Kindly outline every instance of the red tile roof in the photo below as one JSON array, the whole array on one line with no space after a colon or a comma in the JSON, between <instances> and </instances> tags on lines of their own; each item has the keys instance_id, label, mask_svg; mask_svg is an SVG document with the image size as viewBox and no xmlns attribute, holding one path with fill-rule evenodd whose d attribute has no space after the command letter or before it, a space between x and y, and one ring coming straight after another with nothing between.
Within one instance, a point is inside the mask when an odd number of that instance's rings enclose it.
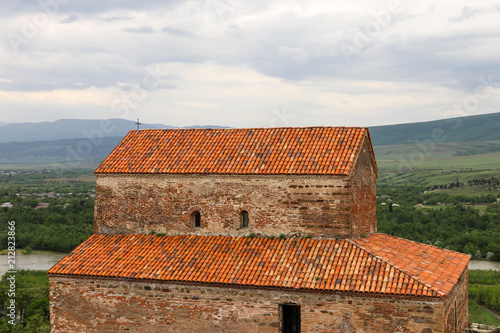
<instances>
[{"instance_id":1,"label":"red tile roof","mask_svg":"<svg viewBox=\"0 0 500 333\"><path fill-rule=\"evenodd\" d=\"M377 237L371 237L353 240L356 244L373 255L379 256L392 263L395 268L403 270L429 287L433 287L436 291L442 295L447 294L458 280L464 268L469 262L470 256L456 252L435 247L383 234L378 234Z\"/></svg>"},{"instance_id":2,"label":"red tile roof","mask_svg":"<svg viewBox=\"0 0 500 333\"><path fill-rule=\"evenodd\" d=\"M441 297L448 294L467 265L470 256L381 234L372 235L364 239L354 240L310 239L278 239L191 235L177 236L133 235L94 235L49 270L49 274L140 279L247 286L285 288L300 290L336 291L416 296Z\"/></svg>"},{"instance_id":3,"label":"red tile roof","mask_svg":"<svg viewBox=\"0 0 500 333\"><path fill-rule=\"evenodd\" d=\"M331 127L312 127L308 128L267 128L245 129L188 129L132 130L101 164L95 173L132 173L219 174L309 174L348 175L356 160L365 138L370 140L367 128ZM375 159L372 153L372 159L376 170Z\"/></svg>"}]
</instances>

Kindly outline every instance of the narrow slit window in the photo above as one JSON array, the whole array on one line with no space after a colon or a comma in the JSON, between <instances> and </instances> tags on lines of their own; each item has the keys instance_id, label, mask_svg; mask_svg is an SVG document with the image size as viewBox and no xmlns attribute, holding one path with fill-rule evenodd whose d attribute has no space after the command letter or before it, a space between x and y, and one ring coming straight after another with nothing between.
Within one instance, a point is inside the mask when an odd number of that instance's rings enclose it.
<instances>
[{"instance_id":1,"label":"narrow slit window","mask_svg":"<svg viewBox=\"0 0 500 333\"><path fill-rule=\"evenodd\" d=\"M192 214L193 224L195 228L200 228L201 226L201 215L199 211L196 211Z\"/></svg>"},{"instance_id":2,"label":"narrow slit window","mask_svg":"<svg viewBox=\"0 0 500 333\"><path fill-rule=\"evenodd\" d=\"M243 228L247 228L249 225L249 215L247 211L242 211L241 214L241 227Z\"/></svg>"},{"instance_id":3,"label":"narrow slit window","mask_svg":"<svg viewBox=\"0 0 500 333\"><path fill-rule=\"evenodd\" d=\"M282 329L282 333L300 333L300 306L296 305L281 305L282 322L281 325Z\"/></svg>"}]
</instances>

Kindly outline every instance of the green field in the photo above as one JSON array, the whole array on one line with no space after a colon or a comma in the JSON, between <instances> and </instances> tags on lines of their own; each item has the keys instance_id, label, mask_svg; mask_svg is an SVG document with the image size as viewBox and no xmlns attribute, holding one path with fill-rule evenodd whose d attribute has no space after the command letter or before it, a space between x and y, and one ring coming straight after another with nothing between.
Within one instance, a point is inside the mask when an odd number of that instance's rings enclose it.
<instances>
[{"instance_id":1,"label":"green field","mask_svg":"<svg viewBox=\"0 0 500 333\"><path fill-rule=\"evenodd\" d=\"M420 169L409 171L403 171L399 172L380 168L378 178L379 183L398 185L410 184L429 185L437 185L456 182L457 180L466 184L469 180L495 178L500 180L500 163L497 168L488 170L482 169L474 169L470 168L466 169L455 170L445 169ZM439 191L446 192L452 195L457 195L461 194L470 195L479 195L489 193L500 192L500 189L492 188L491 190L480 187L462 187L462 188L439 190L434 191Z\"/></svg>"},{"instance_id":2,"label":"green field","mask_svg":"<svg viewBox=\"0 0 500 333\"><path fill-rule=\"evenodd\" d=\"M500 272L491 270L469 270L469 289L468 293L469 301L469 321L476 323L484 324L492 326L500 326L500 302L498 302L498 296L500 296Z\"/></svg>"},{"instance_id":3,"label":"green field","mask_svg":"<svg viewBox=\"0 0 500 333\"><path fill-rule=\"evenodd\" d=\"M68 171L75 169L91 169L93 172L101 162L105 158L97 160L87 160L75 163L76 162L67 163L63 162L33 163L4 164L0 163L0 171L19 170L43 170L45 169L63 172Z\"/></svg>"},{"instance_id":4,"label":"green field","mask_svg":"<svg viewBox=\"0 0 500 333\"><path fill-rule=\"evenodd\" d=\"M38 188L42 192L49 189L53 190L62 191L66 188L70 188L73 190L87 191L95 189L95 177L93 173L93 169L75 169L60 171L55 171L51 169L32 169L0 169L0 190L9 189L15 189L19 192L32 190Z\"/></svg>"},{"instance_id":5,"label":"green field","mask_svg":"<svg viewBox=\"0 0 500 333\"><path fill-rule=\"evenodd\" d=\"M389 146L374 146L379 174L379 182L386 183L391 183L395 185L404 184L437 185L457 182L466 183L475 179L500 178L500 141L482 143L478 142L465 143L417 144L409 144ZM453 189L435 190L454 195L482 195L486 193L495 193L500 194L500 189L479 187L462 187Z\"/></svg>"},{"instance_id":6,"label":"green field","mask_svg":"<svg viewBox=\"0 0 500 333\"><path fill-rule=\"evenodd\" d=\"M466 168L479 169L496 169L500 168L500 141L484 142L480 142L460 143L420 144L408 144L385 146L374 146L378 166L381 170L392 171L398 171L420 169L438 169L457 170Z\"/></svg>"},{"instance_id":7,"label":"green field","mask_svg":"<svg viewBox=\"0 0 500 333\"><path fill-rule=\"evenodd\" d=\"M446 193L450 195L456 195L477 196L484 195L490 193L495 193L500 194L500 193L499 189L493 188L490 191L488 188L482 187L460 187L462 188L444 189L437 189L433 191L436 193Z\"/></svg>"},{"instance_id":8,"label":"green field","mask_svg":"<svg viewBox=\"0 0 500 333\"><path fill-rule=\"evenodd\" d=\"M500 319L499 319L490 313L484 310L474 301L469 299L468 305L469 313L469 321L473 323L478 323L491 326L500 326Z\"/></svg>"}]
</instances>

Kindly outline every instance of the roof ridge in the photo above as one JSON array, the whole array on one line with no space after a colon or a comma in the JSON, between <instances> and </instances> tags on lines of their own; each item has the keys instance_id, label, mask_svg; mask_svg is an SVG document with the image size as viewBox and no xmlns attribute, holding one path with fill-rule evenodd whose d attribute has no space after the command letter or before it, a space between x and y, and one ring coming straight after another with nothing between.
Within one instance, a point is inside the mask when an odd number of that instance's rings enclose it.
<instances>
[{"instance_id":1,"label":"roof ridge","mask_svg":"<svg viewBox=\"0 0 500 333\"><path fill-rule=\"evenodd\" d=\"M451 254L458 254L456 253L466 256L470 256L470 255L444 248L441 248L437 246L424 243L421 243L407 239L396 236L383 233L376 233L383 235L387 237L396 239L401 241L408 242L417 243L421 246L423 246L433 248L437 250L447 252Z\"/></svg>"},{"instance_id":2,"label":"roof ridge","mask_svg":"<svg viewBox=\"0 0 500 333\"><path fill-rule=\"evenodd\" d=\"M467 255L456 251L455 251L444 248L441 248L437 246L424 243L419 243L418 244L428 247L433 247L431 248L437 249L441 251L449 252L454 254L459 253L465 255ZM411 242L418 243L416 242L408 239L407 239L383 233L379 233L391 238L392 238L407 242Z\"/></svg>"},{"instance_id":3,"label":"roof ridge","mask_svg":"<svg viewBox=\"0 0 500 333\"><path fill-rule=\"evenodd\" d=\"M357 129L367 129L370 127L356 126L332 126L316 125L311 126L300 126L296 127L292 126L272 127L232 127L212 128L208 127L204 128L185 128L181 127L177 128L142 128L138 130L136 129L130 129L129 132L138 132L151 130L160 131L170 131L193 130L201 131L210 130L219 130L223 131L236 130L262 130L285 129L304 129L327 128L344 128L348 129L352 128Z\"/></svg>"},{"instance_id":4,"label":"roof ridge","mask_svg":"<svg viewBox=\"0 0 500 333\"><path fill-rule=\"evenodd\" d=\"M433 285L429 283L422 281L420 277L414 274L407 269L404 268L399 265L394 263L389 259L383 257L379 255L374 251L367 248L363 246L363 243L359 243L354 239L346 239L354 245L359 247L368 253L372 255L378 259L384 262L388 265L397 269L412 278L419 283L427 287L432 290L440 296L445 296L446 293L438 289ZM401 238L396 237L398 239L405 240ZM396 236L392 236L390 237L394 237Z\"/></svg>"}]
</instances>

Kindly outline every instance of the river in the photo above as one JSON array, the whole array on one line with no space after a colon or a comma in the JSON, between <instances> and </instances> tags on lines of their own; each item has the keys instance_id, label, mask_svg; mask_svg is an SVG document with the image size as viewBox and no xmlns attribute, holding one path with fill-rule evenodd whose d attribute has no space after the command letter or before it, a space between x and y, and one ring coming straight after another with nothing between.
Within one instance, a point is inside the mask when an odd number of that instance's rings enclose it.
<instances>
[{"instance_id":1,"label":"river","mask_svg":"<svg viewBox=\"0 0 500 333\"><path fill-rule=\"evenodd\" d=\"M489 270L496 270L500 271L500 262L483 261L479 260L471 260L468 265L469 269Z\"/></svg>"},{"instance_id":2,"label":"river","mask_svg":"<svg viewBox=\"0 0 500 333\"><path fill-rule=\"evenodd\" d=\"M20 252L16 252L16 266L17 270L25 269L34 270L42 270L46 271L50 268L67 254L53 253L37 253L23 254ZM9 270L9 265L7 253L2 255L0 255L0 275L1 277L5 272Z\"/></svg>"}]
</instances>

